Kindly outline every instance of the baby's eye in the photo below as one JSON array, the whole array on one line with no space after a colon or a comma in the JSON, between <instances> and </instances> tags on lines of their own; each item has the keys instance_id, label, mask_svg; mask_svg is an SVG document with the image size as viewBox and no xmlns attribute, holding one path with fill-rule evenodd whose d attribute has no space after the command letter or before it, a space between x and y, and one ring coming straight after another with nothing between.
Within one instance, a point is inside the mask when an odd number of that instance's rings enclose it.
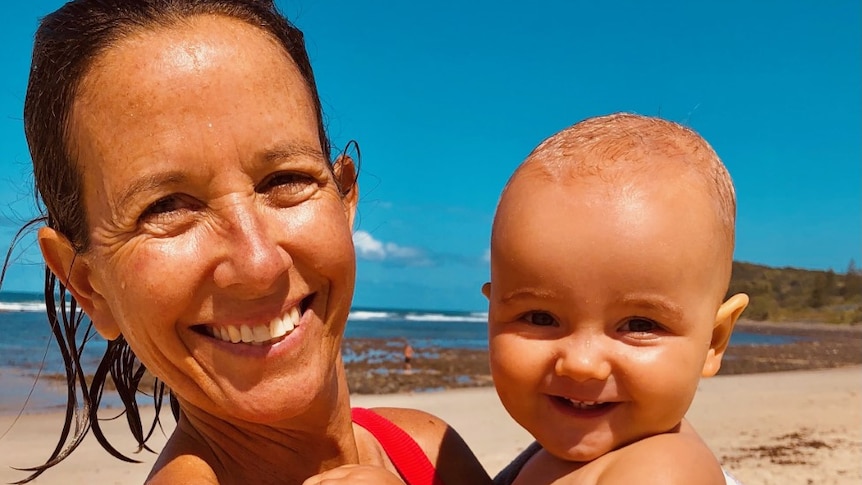
<instances>
[{"instance_id":1,"label":"baby's eye","mask_svg":"<svg viewBox=\"0 0 862 485\"><path fill-rule=\"evenodd\" d=\"M530 323L534 325L541 326L551 326L556 325L556 321L554 317L548 313L544 312L529 312L523 316L523 319Z\"/></svg>"},{"instance_id":2,"label":"baby's eye","mask_svg":"<svg viewBox=\"0 0 862 485\"><path fill-rule=\"evenodd\" d=\"M626 321L623 325L621 329L623 331L638 333L648 333L653 332L660 328L658 324L652 320L641 317L633 317Z\"/></svg>"}]
</instances>

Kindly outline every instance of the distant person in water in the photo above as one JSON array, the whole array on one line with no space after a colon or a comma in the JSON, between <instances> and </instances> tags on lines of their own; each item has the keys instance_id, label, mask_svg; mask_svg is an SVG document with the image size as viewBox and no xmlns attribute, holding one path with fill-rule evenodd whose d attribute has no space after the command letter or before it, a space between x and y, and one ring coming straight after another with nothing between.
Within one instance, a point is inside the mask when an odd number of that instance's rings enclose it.
<instances>
[{"instance_id":1,"label":"distant person in water","mask_svg":"<svg viewBox=\"0 0 862 485\"><path fill-rule=\"evenodd\" d=\"M412 362L414 355L414 350L412 346L411 346L409 342L405 342L405 346L403 350L404 358L404 371L407 375L412 373Z\"/></svg>"},{"instance_id":2,"label":"distant person in water","mask_svg":"<svg viewBox=\"0 0 862 485\"><path fill-rule=\"evenodd\" d=\"M749 297L739 293L726 300L734 245L735 195L729 173L709 144L691 129L660 119L628 114L618 114L585 120L540 143L513 175L502 194L492 229L490 282L482 286L489 303L489 344L491 369L495 387L506 410L537 440L494 479L497 484L719 484L732 483L709 448L684 420L701 378L717 373L733 328Z\"/></svg>"}]
</instances>

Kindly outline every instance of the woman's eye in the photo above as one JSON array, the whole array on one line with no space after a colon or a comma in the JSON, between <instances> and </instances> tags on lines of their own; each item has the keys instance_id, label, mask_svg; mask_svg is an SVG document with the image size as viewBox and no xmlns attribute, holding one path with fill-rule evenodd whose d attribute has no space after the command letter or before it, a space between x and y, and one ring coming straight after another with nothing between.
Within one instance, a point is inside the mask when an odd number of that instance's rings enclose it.
<instances>
[{"instance_id":1,"label":"woman's eye","mask_svg":"<svg viewBox=\"0 0 862 485\"><path fill-rule=\"evenodd\" d=\"M542 326L551 326L557 323L553 316L545 312L531 312L527 314L522 318L533 325Z\"/></svg>"},{"instance_id":2,"label":"woman's eye","mask_svg":"<svg viewBox=\"0 0 862 485\"><path fill-rule=\"evenodd\" d=\"M203 204L193 197L183 194L172 194L157 200L148 206L138 218L138 228L147 233L164 235L173 234L185 227L194 219L196 213L204 208Z\"/></svg>"},{"instance_id":3,"label":"woman's eye","mask_svg":"<svg viewBox=\"0 0 862 485\"><path fill-rule=\"evenodd\" d=\"M659 325L655 322L649 319L645 318L634 317L625 322L622 329L624 331L638 333L648 333L653 332L659 328Z\"/></svg>"},{"instance_id":4,"label":"woman's eye","mask_svg":"<svg viewBox=\"0 0 862 485\"><path fill-rule=\"evenodd\" d=\"M265 193L274 190L284 190L295 193L300 192L312 185L317 185L317 181L310 175L292 172L285 172L272 175L264 180L255 190L259 193Z\"/></svg>"},{"instance_id":5,"label":"woman's eye","mask_svg":"<svg viewBox=\"0 0 862 485\"><path fill-rule=\"evenodd\" d=\"M272 175L263 180L255 189L256 192L264 196L270 205L276 207L292 207L300 204L311 198L320 186L318 180L310 174L301 172L280 172Z\"/></svg>"},{"instance_id":6,"label":"woman's eye","mask_svg":"<svg viewBox=\"0 0 862 485\"><path fill-rule=\"evenodd\" d=\"M144 211L139 218L140 220L144 220L164 215L179 210L184 207L183 203L179 197L174 195L171 195L160 199L149 205Z\"/></svg>"}]
</instances>

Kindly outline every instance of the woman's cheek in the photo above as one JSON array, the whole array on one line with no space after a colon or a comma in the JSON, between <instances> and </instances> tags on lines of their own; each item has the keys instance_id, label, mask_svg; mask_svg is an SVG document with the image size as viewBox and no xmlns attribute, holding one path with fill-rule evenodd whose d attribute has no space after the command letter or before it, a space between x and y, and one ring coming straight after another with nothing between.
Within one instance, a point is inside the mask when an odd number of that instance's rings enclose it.
<instances>
[{"instance_id":1,"label":"woman's cheek","mask_svg":"<svg viewBox=\"0 0 862 485\"><path fill-rule=\"evenodd\" d=\"M208 257L205 250L206 245L199 245L194 237L186 236L169 240L152 240L137 245L130 251L123 253L115 264L108 264L120 272L116 277L120 282L120 289L124 291L119 294L121 299L123 295L141 298L151 306L168 305L181 294L192 292L203 274L201 270L207 263ZM194 273L200 273L195 278Z\"/></svg>"}]
</instances>

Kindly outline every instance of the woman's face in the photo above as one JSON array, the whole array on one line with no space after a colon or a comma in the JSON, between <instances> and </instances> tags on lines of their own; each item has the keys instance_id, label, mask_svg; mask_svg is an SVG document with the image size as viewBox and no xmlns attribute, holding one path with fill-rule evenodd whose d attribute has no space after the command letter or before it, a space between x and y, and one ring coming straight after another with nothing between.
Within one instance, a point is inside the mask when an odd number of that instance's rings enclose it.
<instances>
[{"instance_id":1,"label":"woman's face","mask_svg":"<svg viewBox=\"0 0 862 485\"><path fill-rule=\"evenodd\" d=\"M134 33L100 54L85 77L72 110L69 136L72 153L81 173L92 246L76 260L77 292L90 301L85 307L102 335L123 334L140 360L171 387L183 402L212 414L257 422L270 422L302 413L322 393L331 391L336 380L341 338L352 298L355 270L351 230L357 192L341 197L318 138L317 117L309 90L291 59L272 37L251 26L228 18L202 16L182 24ZM341 176L352 180L353 168L348 165Z\"/></svg>"}]
</instances>

